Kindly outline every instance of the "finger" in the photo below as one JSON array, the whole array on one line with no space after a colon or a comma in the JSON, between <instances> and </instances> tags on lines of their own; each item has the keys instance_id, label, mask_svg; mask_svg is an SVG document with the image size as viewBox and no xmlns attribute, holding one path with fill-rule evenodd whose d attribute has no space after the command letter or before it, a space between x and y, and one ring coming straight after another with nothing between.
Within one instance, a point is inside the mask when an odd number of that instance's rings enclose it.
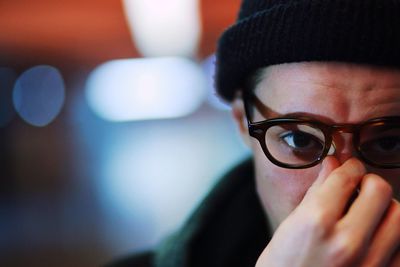
<instances>
[{"instance_id":1,"label":"finger","mask_svg":"<svg viewBox=\"0 0 400 267\"><path fill-rule=\"evenodd\" d=\"M318 195L319 201L323 202L327 209L329 209L332 215L336 218L340 218L343 214L349 200L351 196L356 189L361 180L365 173L365 166L358 160L354 158L348 160L341 166L335 169L326 179L321 185L318 191Z\"/></svg>"},{"instance_id":2,"label":"finger","mask_svg":"<svg viewBox=\"0 0 400 267\"><path fill-rule=\"evenodd\" d=\"M375 174L368 174L363 178L358 196L354 201L347 213L339 223L338 227L343 228L343 227L350 231L355 239L362 243L368 243L372 236L379 227L388 228L387 231L392 227L394 222L389 219L383 221L382 219L391 202L392 193L391 186L382 178ZM398 228L398 221L396 226Z\"/></svg>"},{"instance_id":3,"label":"finger","mask_svg":"<svg viewBox=\"0 0 400 267\"><path fill-rule=\"evenodd\" d=\"M338 160L334 157L332 156L328 156L323 160L322 164L321 169L317 178L313 184L312 186L315 187L317 187L323 184L327 178L332 172L334 170L340 166L340 164Z\"/></svg>"},{"instance_id":4,"label":"finger","mask_svg":"<svg viewBox=\"0 0 400 267\"><path fill-rule=\"evenodd\" d=\"M307 198L312 198L312 202L313 200L314 196L314 191L318 190L320 186L324 183L327 178L334 170L340 166L339 162L335 157L331 156L327 156L323 161L321 165L321 169L320 170L317 178L316 179L307 191L305 195L305 200L309 199Z\"/></svg>"},{"instance_id":5,"label":"finger","mask_svg":"<svg viewBox=\"0 0 400 267\"><path fill-rule=\"evenodd\" d=\"M372 243L365 258L363 266L400 266L400 253L399 249L400 243L400 207L399 203L393 200L391 203L389 208L384 216L383 220L373 237ZM396 261L398 265L389 265Z\"/></svg>"}]
</instances>

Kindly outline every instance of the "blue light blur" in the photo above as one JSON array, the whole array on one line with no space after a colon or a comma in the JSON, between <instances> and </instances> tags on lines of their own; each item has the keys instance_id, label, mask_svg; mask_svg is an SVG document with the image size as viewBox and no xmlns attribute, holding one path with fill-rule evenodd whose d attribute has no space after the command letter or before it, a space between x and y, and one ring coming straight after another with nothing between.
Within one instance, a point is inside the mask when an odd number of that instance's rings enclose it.
<instances>
[{"instance_id":1,"label":"blue light blur","mask_svg":"<svg viewBox=\"0 0 400 267\"><path fill-rule=\"evenodd\" d=\"M24 72L16 81L13 93L13 102L16 110L23 120L32 125L37 126L46 126L54 120L61 110L65 99L65 88L63 79L61 74L55 67L44 65L36 66Z\"/></svg>"},{"instance_id":2,"label":"blue light blur","mask_svg":"<svg viewBox=\"0 0 400 267\"><path fill-rule=\"evenodd\" d=\"M225 110L229 110L229 105L221 100L216 94L215 81L214 77L216 68L215 63L216 59L214 54L205 59L202 64L202 67L205 73L207 80L207 92L208 90L207 102L212 106L218 109Z\"/></svg>"},{"instance_id":3,"label":"blue light blur","mask_svg":"<svg viewBox=\"0 0 400 267\"><path fill-rule=\"evenodd\" d=\"M102 120L91 112L87 104L78 97L71 109L78 137L81 141L76 149L80 151L90 151L90 155L80 154L84 160L80 160L96 180L98 196L104 213L102 222L104 238L117 255L147 249L154 246L164 237L179 227L220 176L234 164L249 155L249 150L242 143L229 112L211 108L207 105L201 106L197 111L186 117L166 120L155 120L118 123ZM86 123L77 123L82 120Z\"/></svg>"},{"instance_id":4,"label":"blue light blur","mask_svg":"<svg viewBox=\"0 0 400 267\"><path fill-rule=\"evenodd\" d=\"M0 67L0 128L5 126L11 121L15 114L12 101L12 92L17 75L15 71L9 68Z\"/></svg>"},{"instance_id":5,"label":"blue light blur","mask_svg":"<svg viewBox=\"0 0 400 267\"><path fill-rule=\"evenodd\" d=\"M204 74L199 66L194 62L188 59L182 58L146 58L144 59L135 59L117 60L106 63L97 68L89 77L86 88L86 94L89 105L98 116L104 119L112 121L128 121L158 119L173 118L186 116L198 109L205 99L206 93L206 82Z\"/></svg>"}]
</instances>

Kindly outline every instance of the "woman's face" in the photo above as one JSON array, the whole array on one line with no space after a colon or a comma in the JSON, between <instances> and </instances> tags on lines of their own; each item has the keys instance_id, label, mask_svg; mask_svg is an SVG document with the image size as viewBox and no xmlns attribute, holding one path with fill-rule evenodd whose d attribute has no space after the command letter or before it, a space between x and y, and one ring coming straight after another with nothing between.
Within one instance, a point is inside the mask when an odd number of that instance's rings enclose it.
<instances>
[{"instance_id":1,"label":"woman's face","mask_svg":"<svg viewBox=\"0 0 400 267\"><path fill-rule=\"evenodd\" d=\"M340 63L294 63L271 66L264 70L261 81L257 84L255 92L259 99L276 114L283 115L291 113L299 113L330 124L359 123L372 118L387 116L400 116L400 71ZM254 153L257 189L258 193L271 225L275 229L301 201L305 193L317 177L321 168L321 164L307 169L285 169L272 164L266 157L257 140L251 137L251 147ZM342 163L354 155L351 134L337 134L333 139L337 144L334 156ZM366 165L369 172L377 173L388 181L392 186L396 197L400 198L400 169L387 170L374 168ZM265 119L259 114L255 114L255 120L261 120Z\"/></svg>"}]
</instances>

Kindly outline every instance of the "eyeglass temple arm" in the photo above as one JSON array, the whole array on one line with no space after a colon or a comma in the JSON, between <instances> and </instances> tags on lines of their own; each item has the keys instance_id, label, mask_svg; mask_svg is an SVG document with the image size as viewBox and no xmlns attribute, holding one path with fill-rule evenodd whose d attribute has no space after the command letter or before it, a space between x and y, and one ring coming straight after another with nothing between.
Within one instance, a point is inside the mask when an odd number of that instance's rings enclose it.
<instances>
[{"instance_id":1,"label":"eyeglass temple arm","mask_svg":"<svg viewBox=\"0 0 400 267\"><path fill-rule=\"evenodd\" d=\"M265 105L253 92L245 92L243 96L246 108L246 115L249 122L253 121L252 120L251 118L253 114L250 109L251 109L251 104L254 104L255 107L261 115L265 118L266 118L270 117L271 111L272 113L271 109L266 106Z\"/></svg>"}]
</instances>

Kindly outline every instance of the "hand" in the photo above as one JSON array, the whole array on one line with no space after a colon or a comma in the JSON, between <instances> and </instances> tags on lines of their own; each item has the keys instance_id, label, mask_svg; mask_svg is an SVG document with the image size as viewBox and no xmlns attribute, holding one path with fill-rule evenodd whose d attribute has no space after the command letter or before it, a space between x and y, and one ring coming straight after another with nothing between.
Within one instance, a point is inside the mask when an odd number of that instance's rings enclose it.
<instances>
[{"instance_id":1,"label":"hand","mask_svg":"<svg viewBox=\"0 0 400 267\"><path fill-rule=\"evenodd\" d=\"M363 266L361 267L377 266L400 267L400 206L398 202L392 199L392 190L390 185L382 178L374 174L367 174L362 163L356 159L349 159L341 167L334 157L327 157L323 163L322 169L318 177L296 209L283 221L276 231L272 239L257 261L256 267L312 267L316 266L327 267ZM359 193L356 199L351 203L351 199L359 186Z\"/></svg>"}]
</instances>

